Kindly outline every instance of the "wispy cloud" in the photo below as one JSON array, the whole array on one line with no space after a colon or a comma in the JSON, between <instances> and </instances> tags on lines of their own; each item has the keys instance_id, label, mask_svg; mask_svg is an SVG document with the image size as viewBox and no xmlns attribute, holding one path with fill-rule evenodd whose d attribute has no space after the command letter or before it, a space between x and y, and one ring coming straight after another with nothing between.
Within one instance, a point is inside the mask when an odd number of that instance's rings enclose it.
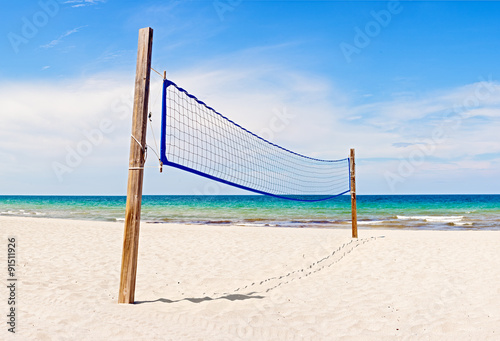
<instances>
[{"instance_id":1,"label":"wispy cloud","mask_svg":"<svg viewBox=\"0 0 500 341\"><path fill-rule=\"evenodd\" d=\"M39 46L42 48L47 49L48 49L53 47L57 45L65 38L72 34L77 32L83 28L89 26L87 25L79 27L78 27L68 31L63 34L57 38L58 39L53 40L47 44Z\"/></svg>"},{"instance_id":2,"label":"wispy cloud","mask_svg":"<svg viewBox=\"0 0 500 341\"><path fill-rule=\"evenodd\" d=\"M99 3L103 3L107 1L105 0L67 0L69 1L65 1L64 4L69 4L74 8L84 7L98 4Z\"/></svg>"},{"instance_id":3,"label":"wispy cloud","mask_svg":"<svg viewBox=\"0 0 500 341\"><path fill-rule=\"evenodd\" d=\"M44 66L40 69L43 71L46 70L50 68L50 66Z\"/></svg>"}]
</instances>

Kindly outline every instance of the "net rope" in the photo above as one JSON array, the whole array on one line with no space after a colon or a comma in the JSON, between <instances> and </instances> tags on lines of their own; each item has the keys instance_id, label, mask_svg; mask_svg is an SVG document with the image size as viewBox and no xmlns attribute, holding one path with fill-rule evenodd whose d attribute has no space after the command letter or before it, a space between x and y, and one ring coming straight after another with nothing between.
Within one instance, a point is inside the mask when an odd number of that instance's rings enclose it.
<instances>
[{"instance_id":1,"label":"net rope","mask_svg":"<svg viewBox=\"0 0 500 341\"><path fill-rule=\"evenodd\" d=\"M322 201L349 192L350 188L349 173L349 159L325 160L308 157L289 150L268 141L244 128L221 114L169 80L164 80L163 89L161 147L160 157L163 164L181 169L233 186L254 192L292 200L307 201Z\"/></svg>"}]
</instances>

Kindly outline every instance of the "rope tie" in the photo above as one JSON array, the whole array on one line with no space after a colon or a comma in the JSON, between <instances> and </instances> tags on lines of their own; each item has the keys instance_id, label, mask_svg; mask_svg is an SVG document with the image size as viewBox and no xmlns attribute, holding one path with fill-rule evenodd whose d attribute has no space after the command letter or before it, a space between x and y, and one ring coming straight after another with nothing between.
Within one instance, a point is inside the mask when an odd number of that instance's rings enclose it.
<instances>
[{"instance_id":1,"label":"rope tie","mask_svg":"<svg viewBox=\"0 0 500 341\"><path fill-rule=\"evenodd\" d=\"M131 134L131 137L135 140L142 150L144 150L144 147L142 145L135 136Z\"/></svg>"},{"instance_id":2,"label":"rope tie","mask_svg":"<svg viewBox=\"0 0 500 341\"><path fill-rule=\"evenodd\" d=\"M147 144L144 148L142 145L138 140L132 133L131 136L136 142L140 147L141 149L144 153L144 158L143 162L145 163L147 158ZM129 170L139 170L144 169L144 167L129 167Z\"/></svg>"}]
</instances>

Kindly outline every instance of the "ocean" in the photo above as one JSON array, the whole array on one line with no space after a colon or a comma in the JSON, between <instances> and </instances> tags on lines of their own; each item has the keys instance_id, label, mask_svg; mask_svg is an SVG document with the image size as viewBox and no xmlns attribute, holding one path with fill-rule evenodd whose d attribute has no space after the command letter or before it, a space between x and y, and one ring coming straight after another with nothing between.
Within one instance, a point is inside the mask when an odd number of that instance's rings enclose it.
<instances>
[{"instance_id":1,"label":"ocean","mask_svg":"<svg viewBox=\"0 0 500 341\"><path fill-rule=\"evenodd\" d=\"M258 226L308 228L350 228L350 196L344 195L331 200L319 202L298 202L257 195L225 196L158 196L144 195L143 199L141 220L150 223L223 224L242 226ZM500 230L500 195L358 195L357 200L358 224L360 228L436 229L440 230L461 229L477 229ZM116 221L124 221L126 196L0 196L0 215L85 220Z\"/></svg>"}]
</instances>

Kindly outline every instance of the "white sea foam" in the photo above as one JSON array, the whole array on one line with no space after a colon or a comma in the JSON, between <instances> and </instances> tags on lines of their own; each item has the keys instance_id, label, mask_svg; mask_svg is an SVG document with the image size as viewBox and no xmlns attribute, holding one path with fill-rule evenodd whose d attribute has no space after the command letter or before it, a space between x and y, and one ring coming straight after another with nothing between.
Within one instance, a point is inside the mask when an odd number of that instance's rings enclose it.
<instances>
[{"instance_id":1,"label":"white sea foam","mask_svg":"<svg viewBox=\"0 0 500 341\"><path fill-rule=\"evenodd\" d=\"M46 215L46 213L33 211L27 211L20 209L22 210L15 211L9 210L0 212L1 215Z\"/></svg>"},{"instance_id":2,"label":"white sea foam","mask_svg":"<svg viewBox=\"0 0 500 341\"><path fill-rule=\"evenodd\" d=\"M464 219L464 216L402 216L398 215L396 219L403 220L422 220L426 222L447 223L451 223L456 224L460 222Z\"/></svg>"},{"instance_id":3,"label":"white sea foam","mask_svg":"<svg viewBox=\"0 0 500 341\"><path fill-rule=\"evenodd\" d=\"M360 225L375 225L382 224L384 221L379 220L381 221L375 220L377 221L358 221L357 224Z\"/></svg>"},{"instance_id":4,"label":"white sea foam","mask_svg":"<svg viewBox=\"0 0 500 341\"><path fill-rule=\"evenodd\" d=\"M19 211L15 212L17 211L7 210L9 211L5 211L1 212L1 214L12 215L19 215L23 213Z\"/></svg>"},{"instance_id":5,"label":"white sea foam","mask_svg":"<svg viewBox=\"0 0 500 341\"><path fill-rule=\"evenodd\" d=\"M455 222L454 225L461 226L467 225L469 226L473 225L473 222Z\"/></svg>"},{"instance_id":6,"label":"white sea foam","mask_svg":"<svg viewBox=\"0 0 500 341\"><path fill-rule=\"evenodd\" d=\"M240 226L258 227L275 226L276 226L275 224L257 223L238 223L235 225Z\"/></svg>"}]
</instances>

